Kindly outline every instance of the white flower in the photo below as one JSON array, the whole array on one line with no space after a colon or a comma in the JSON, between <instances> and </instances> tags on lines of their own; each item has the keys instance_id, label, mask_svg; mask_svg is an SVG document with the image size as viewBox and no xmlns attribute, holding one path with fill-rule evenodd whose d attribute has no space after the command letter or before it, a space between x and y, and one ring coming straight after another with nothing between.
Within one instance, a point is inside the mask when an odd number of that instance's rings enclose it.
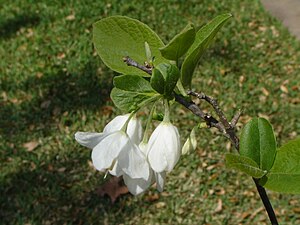
<instances>
[{"instance_id":1,"label":"white flower","mask_svg":"<svg viewBox=\"0 0 300 225\"><path fill-rule=\"evenodd\" d=\"M154 131L150 137L148 144L148 160L152 169L156 172L159 173L166 171L166 172L170 172L174 167L180 158L181 152L180 137L177 128L169 122L163 121L159 125Z\"/></svg>"},{"instance_id":2,"label":"white flower","mask_svg":"<svg viewBox=\"0 0 300 225\"><path fill-rule=\"evenodd\" d=\"M143 134L142 128L141 121L134 117L129 121L128 125L126 133L127 133L133 143L138 145L140 142L142 138L142 132ZM127 115L123 115L115 117L115 118L104 127L103 133L109 133L120 130L123 126L127 120L129 118L130 114L125 114Z\"/></svg>"},{"instance_id":3,"label":"white flower","mask_svg":"<svg viewBox=\"0 0 300 225\"><path fill-rule=\"evenodd\" d=\"M123 175L123 178L124 182L128 189L131 194L136 195L140 194L147 190L153 182L153 174L152 170L151 173L148 179L138 178L132 178L126 174Z\"/></svg>"},{"instance_id":4,"label":"white flower","mask_svg":"<svg viewBox=\"0 0 300 225\"><path fill-rule=\"evenodd\" d=\"M148 179L140 178L131 178L133 177L126 175L128 174L124 174L123 177L124 182L128 188L128 189L133 195L137 195L142 193L150 187L150 186L153 182L153 172L151 168L149 166L149 175ZM142 142L141 142L138 148L139 150L143 155L145 160L146 160L146 154L145 154L147 150L147 144L145 144Z\"/></svg>"},{"instance_id":5,"label":"white flower","mask_svg":"<svg viewBox=\"0 0 300 225\"><path fill-rule=\"evenodd\" d=\"M107 170L113 175L118 176L123 175L124 173L134 179L139 178L148 179L150 175L149 166L142 152L138 149L137 144L141 141L142 131L141 122L134 118L129 121L127 129L127 133L121 130L121 129L129 117L129 115L125 115L123 116L118 116L108 123L104 129L103 133L76 132L75 139L82 145L93 149L92 154L92 161L96 169L103 172Z\"/></svg>"},{"instance_id":6,"label":"white flower","mask_svg":"<svg viewBox=\"0 0 300 225\"><path fill-rule=\"evenodd\" d=\"M150 174L148 179L138 178L135 179L131 177L126 174L123 175L123 178L124 182L128 188L128 189L133 195L137 195L142 193L145 191L156 181L156 184L158 191L162 192L164 185L166 172L157 173L155 172L150 168L149 169ZM148 149L148 144L141 142L139 146L139 149L146 157Z\"/></svg>"},{"instance_id":7,"label":"white flower","mask_svg":"<svg viewBox=\"0 0 300 225\"><path fill-rule=\"evenodd\" d=\"M117 116L105 126L103 131L102 133L90 132L76 132L75 137L76 141L80 144L91 149L92 149L106 136L111 133L115 131L119 131L125 123L129 117L130 113L125 115ZM127 133L130 138L135 144L139 144L142 138L142 128L140 120L137 120L134 116L129 122L127 129Z\"/></svg>"}]
</instances>

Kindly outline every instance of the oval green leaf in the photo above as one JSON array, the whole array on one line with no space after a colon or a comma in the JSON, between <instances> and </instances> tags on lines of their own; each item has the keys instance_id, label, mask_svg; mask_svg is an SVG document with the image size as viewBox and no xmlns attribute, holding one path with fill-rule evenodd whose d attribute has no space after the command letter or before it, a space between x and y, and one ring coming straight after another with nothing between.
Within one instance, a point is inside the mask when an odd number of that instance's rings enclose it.
<instances>
[{"instance_id":1,"label":"oval green leaf","mask_svg":"<svg viewBox=\"0 0 300 225\"><path fill-rule=\"evenodd\" d=\"M112 100L116 107L123 111L128 112L132 112L136 110L137 110L144 105L146 105L156 100L161 96L155 92L149 93L150 92L145 93L143 92L127 91L116 88L113 88L110 95Z\"/></svg>"},{"instance_id":2,"label":"oval green leaf","mask_svg":"<svg viewBox=\"0 0 300 225\"><path fill-rule=\"evenodd\" d=\"M175 87L179 78L180 74L179 70L178 70L177 66L174 65L169 63L162 63L160 64L154 68L152 77L151 78L150 82L152 87L158 92L164 95L168 98L172 98L172 94Z\"/></svg>"},{"instance_id":3,"label":"oval green leaf","mask_svg":"<svg viewBox=\"0 0 300 225\"><path fill-rule=\"evenodd\" d=\"M140 76L136 75L122 75L114 77L114 78L113 82L115 87L120 89L123 90L127 91L142 92L140 93L147 92L154 92L154 91L150 84L147 80Z\"/></svg>"},{"instance_id":4,"label":"oval green leaf","mask_svg":"<svg viewBox=\"0 0 300 225\"><path fill-rule=\"evenodd\" d=\"M250 158L258 164L260 169L269 171L273 165L276 153L276 141L272 127L270 123L266 119L262 118L254 118L246 124L241 133L240 148L240 154Z\"/></svg>"},{"instance_id":5,"label":"oval green leaf","mask_svg":"<svg viewBox=\"0 0 300 225\"><path fill-rule=\"evenodd\" d=\"M166 46L159 49L163 57L167 58L165 59L173 60L177 61L182 55L184 55L189 48L193 43L195 39L195 34L196 34L194 25L192 24L188 24L185 28L170 41Z\"/></svg>"},{"instance_id":6,"label":"oval green leaf","mask_svg":"<svg viewBox=\"0 0 300 225\"><path fill-rule=\"evenodd\" d=\"M114 82L115 88L112 89L111 94L111 98L114 103L117 107L123 111L130 112L134 111L141 107L143 104L147 104L155 100L161 96L153 90L150 84L147 80L140 76L136 75L122 75L114 78Z\"/></svg>"},{"instance_id":7,"label":"oval green leaf","mask_svg":"<svg viewBox=\"0 0 300 225\"><path fill-rule=\"evenodd\" d=\"M191 86L191 82L194 71L194 70L205 50L206 50L213 40L217 33L223 25L232 15L230 14L223 14L218 16L211 21L200 29L196 34L195 40L191 47L189 49L187 53L181 68L181 81L184 87L186 88L190 88Z\"/></svg>"},{"instance_id":8,"label":"oval green leaf","mask_svg":"<svg viewBox=\"0 0 300 225\"><path fill-rule=\"evenodd\" d=\"M250 158L244 156L233 154L226 154L226 167L235 169L245 173L255 178L260 178L266 175L267 171L264 171L260 169L255 161L254 161Z\"/></svg>"},{"instance_id":9,"label":"oval green leaf","mask_svg":"<svg viewBox=\"0 0 300 225\"><path fill-rule=\"evenodd\" d=\"M268 189L279 192L283 193L300 194L300 137L299 139L293 140L284 145L277 150L277 152L273 167L272 168L265 178L260 181L260 184Z\"/></svg>"},{"instance_id":10,"label":"oval green leaf","mask_svg":"<svg viewBox=\"0 0 300 225\"><path fill-rule=\"evenodd\" d=\"M165 79L163 75L162 74L159 69L155 68L154 68L152 72L152 77L151 75L150 83L153 89L157 91L158 93L163 94L164 94L165 84Z\"/></svg>"},{"instance_id":11,"label":"oval green leaf","mask_svg":"<svg viewBox=\"0 0 300 225\"><path fill-rule=\"evenodd\" d=\"M128 66L123 61L124 57L128 56L142 65L147 59L145 48L145 42L147 42L150 48L152 54L155 58L156 63L166 62L167 60L162 57L159 48L164 47L163 43L156 33L143 23L137 20L123 16L113 16L111 17L105 18L97 22L93 26L93 39L94 45L98 54L106 65L111 69L119 73L126 74L130 74L144 76L149 76L148 74L134 67Z\"/></svg>"}]
</instances>

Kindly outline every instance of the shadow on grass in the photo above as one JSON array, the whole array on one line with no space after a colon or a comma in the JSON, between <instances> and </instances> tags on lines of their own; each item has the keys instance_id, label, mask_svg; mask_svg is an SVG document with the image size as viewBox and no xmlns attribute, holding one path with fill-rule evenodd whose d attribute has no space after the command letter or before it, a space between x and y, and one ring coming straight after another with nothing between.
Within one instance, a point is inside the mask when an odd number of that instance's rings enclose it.
<instances>
[{"instance_id":1,"label":"shadow on grass","mask_svg":"<svg viewBox=\"0 0 300 225\"><path fill-rule=\"evenodd\" d=\"M5 224L22 224L32 221L38 223L61 224L65 223L74 224L91 224L95 222L104 220L108 212L115 212L117 219L120 223L134 210L127 206L125 214L120 208L122 203L111 204L109 198L100 198L96 193L96 188L102 185L98 176L93 176L88 181L86 175L91 172L87 165L90 155L85 152L81 154L79 146L74 142L61 147L55 141L46 146L40 146L36 151L30 152L18 147L24 142L36 137L46 136L57 137L52 134L63 116L67 119L62 124L69 127L79 119L81 110L96 111L109 100L109 95L112 85L112 72L102 71L106 76L97 75L98 66L91 59L79 73L68 73L61 70L55 74L45 74L40 78L32 77L22 84L19 91L33 93L30 100L23 101L19 104L7 103L0 107L0 130L1 138L7 146L1 152L1 157L5 163L3 167L4 174L0 177L0 209L0 216ZM29 126L35 127L32 131ZM15 162L10 163L9 158ZM11 147L8 143L14 143ZM73 151L76 147L79 151ZM19 86L13 88L17 90ZM64 116L67 111L68 115Z\"/></svg>"},{"instance_id":2,"label":"shadow on grass","mask_svg":"<svg viewBox=\"0 0 300 225\"><path fill-rule=\"evenodd\" d=\"M105 221L111 220L119 224L124 222L126 218L130 218L130 214L135 212L131 206L121 206L125 203L118 201L113 205L108 198L100 198L96 193L95 187L90 187L91 185L82 185L84 178L76 176L76 172L80 174L80 165L84 160L79 160L74 156L63 162L59 161L54 158L35 168L23 170L11 175L4 180L0 186L1 195L0 202L1 206L0 215L3 224L24 224L33 221L38 224L92 224L96 222L96 224L105 224ZM107 213L115 215L115 218L108 218ZM64 172L57 168L67 168ZM71 163L74 168L70 167L70 161ZM91 183L96 183L94 179ZM65 174L73 174L68 176ZM91 181L84 181L89 183Z\"/></svg>"},{"instance_id":3,"label":"shadow on grass","mask_svg":"<svg viewBox=\"0 0 300 225\"><path fill-rule=\"evenodd\" d=\"M9 38L15 35L17 31L24 27L28 27L35 26L40 22L40 19L38 15L34 14L29 15L25 14L20 14L18 15L17 15L13 18L5 20L2 20L0 23L0 38Z\"/></svg>"},{"instance_id":4,"label":"shadow on grass","mask_svg":"<svg viewBox=\"0 0 300 225\"><path fill-rule=\"evenodd\" d=\"M97 68L94 63L90 62L85 65L83 70L76 73L68 73L61 70L55 74L46 74L40 78L35 77L29 78L26 82L21 85L21 88L15 87L10 87L22 92L29 92L30 99L17 103L7 103L0 107L0 132L5 140L9 141L14 135L31 136L33 132L42 131L43 136L49 135L51 131L51 125L57 125L57 121L61 119L64 114L68 114L63 122L62 126L71 126L74 121L67 118L71 113L81 109L88 109L89 111L98 110L105 102L109 100L109 94L112 86L111 81L107 76L102 76L97 75ZM105 71L106 75L112 76L112 72Z\"/></svg>"}]
</instances>

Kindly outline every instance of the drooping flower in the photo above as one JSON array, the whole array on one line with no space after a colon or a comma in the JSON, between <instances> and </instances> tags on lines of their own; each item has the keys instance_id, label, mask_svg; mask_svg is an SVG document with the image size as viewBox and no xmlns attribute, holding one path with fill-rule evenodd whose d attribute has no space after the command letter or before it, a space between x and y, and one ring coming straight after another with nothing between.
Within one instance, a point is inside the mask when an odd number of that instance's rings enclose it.
<instances>
[{"instance_id":1,"label":"drooping flower","mask_svg":"<svg viewBox=\"0 0 300 225\"><path fill-rule=\"evenodd\" d=\"M121 129L127 120L129 118L130 114L125 114L127 115L121 115L116 117L105 126L103 131L102 133L90 132L76 132L75 134L75 138L77 142L83 146L93 149L104 137L113 132L121 130ZM140 120L139 120L134 117L129 121L128 125L127 130L126 132L134 144L139 144L142 138L142 128Z\"/></svg>"},{"instance_id":2,"label":"drooping flower","mask_svg":"<svg viewBox=\"0 0 300 225\"><path fill-rule=\"evenodd\" d=\"M180 138L177 128L168 121L162 121L154 131L150 137L148 144L148 153L147 157L151 167L155 172L160 173L165 171L170 172L174 167L178 161L180 157L181 153L181 149Z\"/></svg>"},{"instance_id":3,"label":"drooping flower","mask_svg":"<svg viewBox=\"0 0 300 225\"><path fill-rule=\"evenodd\" d=\"M142 131L141 123L137 119L133 118L129 121L126 133L122 130L122 128L130 115L125 115L121 116L118 116L105 126L103 133L76 132L75 139L82 145L93 149L92 154L92 158L93 164L97 170L105 172L107 169L112 175L119 176L126 174L134 179L139 178L148 179L150 175L149 166L142 152L138 149L137 144L141 141Z\"/></svg>"},{"instance_id":4,"label":"drooping flower","mask_svg":"<svg viewBox=\"0 0 300 225\"><path fill-rule=\"evenodd\" d=\"M149 170L150 174L148 179L141 178L137 178L135 179L131 177L126 174L123 175L123 178L124 182L128 188L128 189L132 194L137 195L142 193L145 191L156 181L157 190L161 192L163 191L163 190L165 179L166 172L157 173L154 171L149 167ZM139 149L144 155L146 157L148 150L148 144L144 142L140 142Z\"/></svg>"},{"instance_id":5,"label":"drooping flower","mask_svg":"<svg viewBox=\"0 0 300 225\"><path fill-rule=\"evenodd\" d=\"M156 182L156 187L158 191L162 192L163 190L164 185L166 176L166 172L164 171L159 173L152 170L152 167L151 170L151 176L155 176L152 179L152 183ZM140 150L143 152L145 156L147 156L149 151L149 144L144 142L141 142L139 146Z\"/></svg>"}]
</instances>

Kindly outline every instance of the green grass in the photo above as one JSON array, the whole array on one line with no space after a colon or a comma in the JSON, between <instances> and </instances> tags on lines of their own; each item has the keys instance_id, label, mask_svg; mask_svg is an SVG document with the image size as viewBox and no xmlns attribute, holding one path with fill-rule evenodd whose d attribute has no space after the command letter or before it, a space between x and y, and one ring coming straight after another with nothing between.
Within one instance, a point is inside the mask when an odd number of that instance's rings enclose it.
<instances>
[{"instance_id":1,"label":"green grass","mask_svg":"<svg viewBox=\"0 0 300 225\"><path fill-rule=\"evenodd\" d=\"M228 116L232 116L237 108L243 108L244 114L240 121L240 127L251 117L259 115L267 116L273 125L280 145L300 134L299 102L300 60L300 45L279 22L265 12L259 1L248 0L236 1L199 0L187 1L178 0L166 1L87 1L30 1L18 0L13 1L1 1L0 14L0 163L0 216L2 224L267 224L268 220L251 179L240 173L225 169L224 162L227 140L217 135L215 131L202 129L199 133L198 148L194 154L183 157L172 173L168 175L165 191L155 200L156 190L152 188L142 196L134 197L127 195L121 197L115 204L111 204L109 199L99 197L96 192L103 182L103 174L94 171L90 163L90 151L75 143L73 136L77 130L100 131L108 121L120 112L114 108L109 96L114 73L104 66L92 47L92 24L102 18L112 15L125 15L141 20L158 33L166 43L190 21L200 26L221 13L230 12L235 16L221 30L215 42L202 59L193 83L195 89L217 97ZM280 224L300 224L299 195L285 195L269 192L272 203L277 213ZM173 119L184 139L198 119L180 107L176 107ZM24 144L33 141L39 144L32 152L25 148ZM220 200L223 206L221 211L215 211Z\"/></svg>"}]
</instances>

